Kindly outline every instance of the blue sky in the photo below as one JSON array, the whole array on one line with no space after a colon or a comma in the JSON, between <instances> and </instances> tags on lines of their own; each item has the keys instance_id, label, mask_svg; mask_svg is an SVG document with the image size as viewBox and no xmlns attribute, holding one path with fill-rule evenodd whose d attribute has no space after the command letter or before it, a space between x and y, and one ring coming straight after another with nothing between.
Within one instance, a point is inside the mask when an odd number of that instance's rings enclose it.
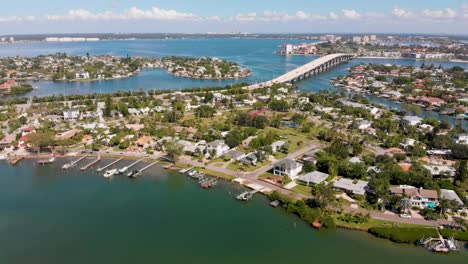
<instances>
[{"instance_id":1,"label":"blue sky","mask_svg":"<svg viewBox=\"0 0 468 264\"><path fill-rule=\"evenodd\" d=\"M468 0L391 0L382 1L372 0L218 0L157 0L153 1L137 0L82 0L78 1L60 0L17 0L3 3L0 12L0 34L100 32L171 32L194 33L214 32L223 33L228 32L279 33L326 32L352 33L359 32L432 33L468 34Z\"/></svg>"}]
</instances>

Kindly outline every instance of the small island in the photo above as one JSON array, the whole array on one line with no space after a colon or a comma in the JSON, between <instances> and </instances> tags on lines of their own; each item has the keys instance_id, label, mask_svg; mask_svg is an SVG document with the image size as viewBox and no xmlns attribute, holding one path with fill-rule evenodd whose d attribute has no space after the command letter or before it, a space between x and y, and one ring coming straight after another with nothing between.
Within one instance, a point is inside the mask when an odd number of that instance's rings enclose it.
<instances>
[{"instance_id":1,"label":"small island","mask_svg":"<svg viewBox=\"0 0 468 264\"><path fill-rule=\"evenodd\" d=\"M166 69L170 75L180 77L198 79L214 79L219 80L243 78L253 74L250 69L232 62L226 61L216 58L198 58L176 57L172 56L163 58L149 57L137 57L97 56L92 56L88 54L84 56L69 55L64 53L57 53L49 55L42 55L34 57L8 57L0 58L0 84L4 83L3 93L11 93L14 85L6 82L27 81L37 81L41 80L52 81L89 81L106 80L127 78L132 76L143 70L159 68Z\"/></svg>"},{"instance_id":2,"label":"small island","mask_svg":"<svg viewBox=\"0 0 468 264\"><path fill-rule=\"evenodd\" d=\"M197 58L179 57L171 56L163 58L157 66L167 69L168 73L174 76L179 77L197 79L212 79L219 80L243 78L250 76L252 72L249 68L241 66L232 62L222 60L218 58L209 58L207 57Z\"/></svg>"}]
</instances>

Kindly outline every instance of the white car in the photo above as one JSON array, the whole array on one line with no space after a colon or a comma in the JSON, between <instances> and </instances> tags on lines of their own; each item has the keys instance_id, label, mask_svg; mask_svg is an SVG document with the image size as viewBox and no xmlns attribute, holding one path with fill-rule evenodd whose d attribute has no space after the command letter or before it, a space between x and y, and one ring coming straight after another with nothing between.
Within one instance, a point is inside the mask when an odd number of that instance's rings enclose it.
<instances>
[{"instance_id":1,"label":"white car","mask_svg":"<svg viewBox=\"0 0 468 264\"><path fill-rule=\"evenodd\" d=\"M411 215L404 213L402 214L400 214L401 219L402 218L405 218L410 219L411 217Z\"/></svg>"}]
</instances>

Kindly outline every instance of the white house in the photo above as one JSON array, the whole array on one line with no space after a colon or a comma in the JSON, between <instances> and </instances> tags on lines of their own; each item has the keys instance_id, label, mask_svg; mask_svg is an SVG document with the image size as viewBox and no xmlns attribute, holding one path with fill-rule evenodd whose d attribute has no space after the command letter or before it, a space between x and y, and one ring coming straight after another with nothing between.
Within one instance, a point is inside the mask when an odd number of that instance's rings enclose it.
<instances>
[{"instance_id":1,"label":"white house","mask_svg":"<svg viewBox=\"0 0 468 264\"><path fill-rule=\"evenodd\" d=\"M463 144L468 145L468 134L458 134L460 135L455 135L454 138L456 143L459 144Z\"/></svg>"},{"instance_id":2,"label":"white house","mask_svg":"<svg viewBox=\"0 0 468 264\"><path fill-rule=\"evenodd\" d=\"M419 117L415 116L404 116L403 118L402 116L401 122L402 126L406 128L406 127L411 126L416 126L420 124L421 124L423 119Z\"/></svg>"},{"instance_id":3,"label":"white house","mask_svg":"<svg viewBox=\"0 0 468 264\"><path fill-rule=\"evenodd\" d=\"M423 208L435 208L438 204L438 196L437 191L433 190L428 190L415 188L415 187L406 186L404 187L395 187L390 189L392 194L401 195L407 196L410 200L412 206Z\"/></svg>"},{"instance_id":4,"label":"white house","mask_svg":"<svg viewBox=\"0 0 468 264\"><path fill-rule=\"evenodd\" d=\"M364 195L366 191L368 183L367 181L358 180L354 180L345 178L341 178L333 182L333 186L338 189L351 192L354 194Z\"/></svg>"},{"instance_id":5,"label":"white house","mask_svg":"<svg viewBox=\"0 0 468 264\"><path fill-rule=\"evenodd\" d=\"M280 141L282 140L274 142L271 145L273 153L281 150L281 148L287 143L284 141Z\"/></svg>"},{"instance_id":6,"label":"white house","mask_svg":"<svg viewBox=\"0 0 468 264\"><path fill-rule=\"evenodd\" d=\"M298 179L299 181L307 184L308 186L310 183L315 184L319 184L325 181L329 176L329 174L317 171L313 171L313 172L308 173L299 177Z\"/></svg>"},{"instance_id":7,"label":"white house","mask_svg":"<svg viewBox=\"0 0 468 264\"><path fill-rule=\"evenodd\" d=\"M301 171L302 171L303 164L299 163L294 160L290 159L284 159L274 165L273 172L274 175L282 176L286 175L292 179L296 179Z\"/></svg>"},{"instance_id":8,"label":"white house","mask_svg":"<svg viewBox=\"0 0 468 264\"><path fill-rule=\"evenodd\" d=\"M226 145L224 140L216 140L207 144L207 152L211 154L213 152L214 152L214 156L216 157L220 156L226 152L230 149L228 145L227 144Z\"/></svg>"},{"instance_id":9,"label":"white house","mask_svg":"<svg viewBox=\"0 0 468 264\"><path fill-rule=\"evenodd\" d=\"M64 111L63 112L63 117L65 121L75 121L79 119L80 115L80 111L77 109L69 109Z\"/></svg>"}]
</instances>

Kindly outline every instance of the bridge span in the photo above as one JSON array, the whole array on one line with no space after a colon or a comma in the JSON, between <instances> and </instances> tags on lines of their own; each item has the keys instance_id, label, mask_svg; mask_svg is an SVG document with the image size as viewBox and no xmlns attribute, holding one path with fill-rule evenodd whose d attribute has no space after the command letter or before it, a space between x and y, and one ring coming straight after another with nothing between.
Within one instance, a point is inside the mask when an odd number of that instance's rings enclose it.
<instances>
[{"instance_id":1,"label":"bridge span","mask_svg":"<svg viewBox=\"0 0 468 264\"><path fill-rule=\"evenodd\" d=\"M288 83L292 83L309 77L324 71L336 65L350 60L356 56L353 54L336 53L338 54L332 54L321 57L282 75L272 80L260 83L255 84L245 87L247 89L254 89L272 86L273 84Z\"/></svg>"}]
</instances>

